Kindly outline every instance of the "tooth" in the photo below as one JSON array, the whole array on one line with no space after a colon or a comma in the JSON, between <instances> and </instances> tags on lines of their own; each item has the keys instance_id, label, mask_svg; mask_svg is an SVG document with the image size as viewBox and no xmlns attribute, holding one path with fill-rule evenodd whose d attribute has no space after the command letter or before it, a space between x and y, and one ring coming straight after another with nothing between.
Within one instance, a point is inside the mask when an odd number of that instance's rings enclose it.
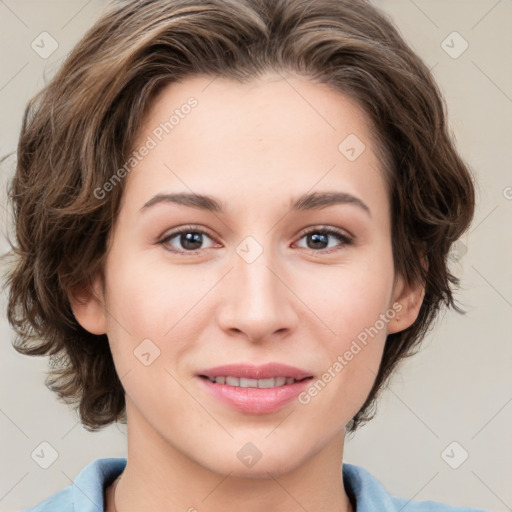
<instances>
[{"instance_id":1,"label":"tooth","mask_svg":"<svg viewBox=\"0 0 512 512\"><path fill-rule=\"evenodd\" d=\"M239 387L240 385L240 379L236 377L228 376L227 375L225 382L227 385Z\"/></svg>"},{"instance_id":2,"label":"tooth","mask_svg":"<svg viewBox=\"0 0 512 512\"><path fill-rule=\"evenodd\" d=\"M259 379L258 382L258 388L271 388L275 387L275 382L274 378L270 378L266 379Z\"/></svg>"},{"instance_id":3,"label":"tooth","mask_svg":"<svg viewBox=\"0 0 512 512\"><path fill-rule=\"evenodd\" d=\"M274 388L292 384L297 381L293 378L279 377L263 379L240 378L232 376L218 376L216 377L208 377L211 382L219 384L226 384L234 387L253 388Z\"/></svg>"},{"instance_id":4,"label":"tooth","mask_svg":"<svg viewBox=\"0 0 512 512\"><path fill-rule=\"evenodd\" d=\"M258 386L258 381L257 379L241 378L240 379L240 387L246 388L250 387L257 388Z\"/></svg>"}]
</instances>

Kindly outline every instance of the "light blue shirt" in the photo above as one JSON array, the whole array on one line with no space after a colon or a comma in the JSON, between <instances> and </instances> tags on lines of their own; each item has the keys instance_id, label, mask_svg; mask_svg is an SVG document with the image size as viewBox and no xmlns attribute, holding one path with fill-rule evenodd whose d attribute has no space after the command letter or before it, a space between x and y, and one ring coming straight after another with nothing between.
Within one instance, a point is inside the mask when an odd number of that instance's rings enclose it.
<instances>
[{"instance_id":1,"label":"light blue shirt","mask_svg":"<svg viewBox=\"0 0 512 512\"><path fill-rule=\"evenodd\" d=\"M102 458L91 462L83 468L74 480L73 484L63 489L34 507L22 512L104 512L104 489L125 469L127 458ZM364 468L343 462L342 471L343 479L346 492L352 495L356 503L356 512L487 512L481 509L454 507L431 501L413 501L390 495L379 481Z\"/></svg>"}]
</instances>

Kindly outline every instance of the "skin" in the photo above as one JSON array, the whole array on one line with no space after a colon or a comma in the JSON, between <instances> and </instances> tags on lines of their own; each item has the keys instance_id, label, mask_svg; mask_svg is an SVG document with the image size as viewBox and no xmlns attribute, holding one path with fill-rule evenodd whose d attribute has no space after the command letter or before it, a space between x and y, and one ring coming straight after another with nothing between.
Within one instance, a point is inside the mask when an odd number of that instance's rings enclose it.
<instances>
[{"instance_id":1,"label":"skin","mask_svg":"<svg viewBox=\"0 0 512 512\"><path fill-rule=\"evenodd\" d=\"M407 328L415 321L421 304L422 288L409 286L395 272L392 258L390 205L378 158L371 140L369 120L357 104L337 91L297 76L272 74L243 85L225 79L199 76L166 87L155 100L140 130L136 148L140 147L155 128L193 95L199 103L128 175L120 212L111 234L104 276L94 276L92 288L70 298L80 325L95 334L107 333L116 368L126 392L128 427L128 463L115 492L117 512L197 510L232 512L296 511L298 504L309 512L352 511L341 476L345 426L363 404L375 380L387 334ZM354 338L398 302L402 307L399 320L393 319L306 406L295 400L273 414L255 415L238 412L206 393L196 374L202 368L237 362L265 363L273 360L302 368L319 378L349 347ZM370 209L371 215L353 204L340 204L314 211L290 212L291 200L311 191L344 191L360 198ZM214 213L172 203L154 205L142 213L139 209L157 193L192 192L212 195L225 203L226 213ZM175 228L191 224L207 231L197 253L179 235L161 245L157 243ZM323 245L313 245L303 229L334 227L355 239L351 246L330 234ZM355 161L349 161L337 148L349 134L355 134L367 147ZM147 367L132 353L147 337L160 349L160 355ZM252 236L264 251L250 264L235 251L246 236ZM245 467L236 454L249 441L263 454L255 466ZM111 485L106 493L107 511L114 510Z\"/></svg>"}]
</instances>

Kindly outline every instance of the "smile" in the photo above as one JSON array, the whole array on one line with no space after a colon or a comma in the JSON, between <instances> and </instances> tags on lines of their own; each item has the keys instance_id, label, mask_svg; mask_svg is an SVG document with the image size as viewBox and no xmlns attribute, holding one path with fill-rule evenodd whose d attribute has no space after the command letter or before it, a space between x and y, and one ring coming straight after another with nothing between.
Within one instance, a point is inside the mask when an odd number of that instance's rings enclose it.
<instances>
[{"instance_id":1,"label":"smile","mask_svg":"<svg viewBox=\"0 0 512 512\"><path fill-rule=\"evenodd\" d=\"M220 376L214 377L200 376L207 379L211 382L218 384L223 384L234 387L249 388L264 388L264 389L280 387L298 382L305 379L297 379L289 377L277 377L261 379L240 378L232 376Z\"/></svg>"}]
</instances>

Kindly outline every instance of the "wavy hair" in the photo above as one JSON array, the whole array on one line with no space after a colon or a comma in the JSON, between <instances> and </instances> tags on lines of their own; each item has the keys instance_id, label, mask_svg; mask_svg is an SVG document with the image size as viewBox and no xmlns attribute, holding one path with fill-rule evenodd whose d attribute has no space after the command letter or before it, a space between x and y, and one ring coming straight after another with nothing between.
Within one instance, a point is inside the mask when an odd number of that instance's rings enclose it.
<instances>
[{"instance_id":1,"label":"wavy hair","mask_svg":"<svg viewBox=\"0 0 512 512\"><path fill-rule=\"evenodd\" d=\"M103 269L108 236L118 213L125 179L100 199L94 194L126 161L144 117L157 93L168 84L193 75L222 76L242 83L257 78L267 71L290 72L329 86L353 99L367 113L381 158L392 209L392 244L395 269L409 284L420 283L425 286L425 296L416 321L406 330L388 335L380 367L371 391L346 429L351 433L374 416L377 396L400 361L414 353L444 304L462 313L452 294L459 281L448 269L450 246L468 229L474 214L475 191L472 174L458 153L447 126L445 102L429 69L405 42L389 17L367 0L130 0L111 3L76 45L53 78L26 106L17 148L16 168L8 192L14 218L16 244L10 241L12 262L5 281L9 288L7 317L16 334L14 348L23 355L50 355L50 370L45 384L68 404L76 404L83 426L92 432L118 420L126 423L124 391L113 364L107 336L90 334L75 320L68 297L71 291L89 285L91 276Z\"/></svg>"}]
</instances>

